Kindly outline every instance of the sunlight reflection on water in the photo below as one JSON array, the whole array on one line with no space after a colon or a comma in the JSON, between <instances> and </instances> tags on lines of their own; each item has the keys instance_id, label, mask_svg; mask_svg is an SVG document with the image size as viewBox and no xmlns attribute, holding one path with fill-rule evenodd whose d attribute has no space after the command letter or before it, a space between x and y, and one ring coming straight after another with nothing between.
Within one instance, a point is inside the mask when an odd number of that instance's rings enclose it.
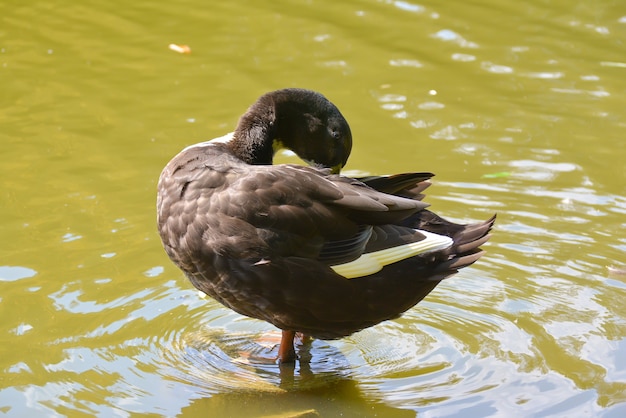
<instances>
[{"instance_id":1,"label":"sunlight reflection on water","mask_svg":"<svg viewBox=\"0 0 626 418\"><path fill-rule=\"evenodd\" d=\"M626 257L623 143L623 35L626 17L610 3L506 2L419 4L405 1L307 2L296 5L226 1L208 7L192 0L178 4L91 2L56 7L55 2L16 5L6 11L0 47L2 146L2 257L0 269L0 341L6 349L0 361L0 412L12 416L121 416L153 414L157 416L264 416L304 412L348 416L587 416L622 417L626 409ZM263 91L288 85L317 88L338 104L354 129L355 147L346 174L355 176L413 170L431 170L437 173L426 199L434 210L455 221L480 220L498 211L497 227L481 261L439 285L426 300L401 318L337 341L316 341L301 349L302 361L291 370L273 364L277 332L269 325L242 317L199 295L166 258L155 235L154 206L155 179L168 158L186 145L231 131L240 113ZM166 49L171 42L190 43L192 54L181 55Z\"/></svg>"}]
</instances>

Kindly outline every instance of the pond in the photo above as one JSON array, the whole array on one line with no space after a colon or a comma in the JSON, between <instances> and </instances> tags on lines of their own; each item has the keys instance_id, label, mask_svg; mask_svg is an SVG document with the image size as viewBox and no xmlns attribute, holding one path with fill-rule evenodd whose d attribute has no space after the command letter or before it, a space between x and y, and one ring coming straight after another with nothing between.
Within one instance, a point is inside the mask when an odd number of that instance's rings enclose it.
<instances>
[{"instance_id":1,"label":"pond","mask_svg":"<svg viewBox=\"0 0 626 418\"><path fill-rule=\"evenodd\" d=\"M626 135L626 10L620 2L515 1L425 2L383 0L334 1L318 0L260 2L134 1L8 0L0 13L0 238L0 412L9 416L285 416L405 416L442 417L576 416L622 417L626 412L626 174L624 139ZM162 168L182 147L231 132L239 117L261 93L284 87L304 87L322 92L341 109L351 126L355 143L346 174L378 174L428 170L437 173L425 199L437 213L456 221L479 221L498 212L497 224L482 260L439 285L424 301L401 317L336 341L314 340L303 361L291 369L251 361L255 353L275 344L278 333L271 325L241 316L198 294L161 248L155 221L156 182ZM189 45L186 54L168 45Z\"/></svg>"}]
</instances>

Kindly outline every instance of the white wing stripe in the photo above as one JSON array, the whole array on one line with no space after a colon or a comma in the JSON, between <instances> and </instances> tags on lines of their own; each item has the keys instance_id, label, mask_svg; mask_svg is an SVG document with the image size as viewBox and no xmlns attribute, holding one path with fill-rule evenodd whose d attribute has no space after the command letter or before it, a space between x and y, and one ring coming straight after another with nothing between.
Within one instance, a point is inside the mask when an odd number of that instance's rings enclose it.
<instances>
[{"instance_id":1,"label":"white wing stripe","mask_svg":"<svg viewBox=\"0 0 626 418\"><path fill-rule=\"evenodd\" d=\"M420 230L418 231L427 237L421 241L407 244L382 250L364 254L357 259L350 262L331 266L334 271L348 279L360 277L375 273L383 269L384 266L418 255L447 248L454 243L452 239L446 236L439 235Z\"/></svg>"}]
</instances>

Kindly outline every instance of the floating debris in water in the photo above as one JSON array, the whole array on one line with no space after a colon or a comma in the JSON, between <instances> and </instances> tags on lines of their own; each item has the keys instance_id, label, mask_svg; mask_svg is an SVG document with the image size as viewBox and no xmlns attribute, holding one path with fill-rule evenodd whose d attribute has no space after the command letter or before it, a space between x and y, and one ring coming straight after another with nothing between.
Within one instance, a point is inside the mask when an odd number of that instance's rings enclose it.
<instances>
[{"instance_id":1,"label":"floating debris in water","mask_svg":"<svg viewBox=\"0 0 626 418\"><path fill-rule=\"evenodd\" d=\"M173 44L169 44L169 49L182 54L190 54L191 52L191 50L189 46L187 45L179 45L175 44L171 43Z\"/></svg>"}]
</instances>

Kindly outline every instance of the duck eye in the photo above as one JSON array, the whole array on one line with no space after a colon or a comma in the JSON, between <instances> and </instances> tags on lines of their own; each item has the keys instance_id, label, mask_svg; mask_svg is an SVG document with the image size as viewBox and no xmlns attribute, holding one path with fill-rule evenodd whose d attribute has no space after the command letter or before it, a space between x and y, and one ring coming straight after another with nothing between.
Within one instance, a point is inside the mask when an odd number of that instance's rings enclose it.
<instances>
[{"instance_id":1,"label":"duck eye","mask_svg":"<svg viewBox=\"0 0 626 418\"><path fill-rule=\"evenodd\" d=\"M342 132L341 127L336 124L331 124L328 126L328 130L329 132L331 137L335 139L340 139L342 135Z\"/></svg>"}]
</instances>

